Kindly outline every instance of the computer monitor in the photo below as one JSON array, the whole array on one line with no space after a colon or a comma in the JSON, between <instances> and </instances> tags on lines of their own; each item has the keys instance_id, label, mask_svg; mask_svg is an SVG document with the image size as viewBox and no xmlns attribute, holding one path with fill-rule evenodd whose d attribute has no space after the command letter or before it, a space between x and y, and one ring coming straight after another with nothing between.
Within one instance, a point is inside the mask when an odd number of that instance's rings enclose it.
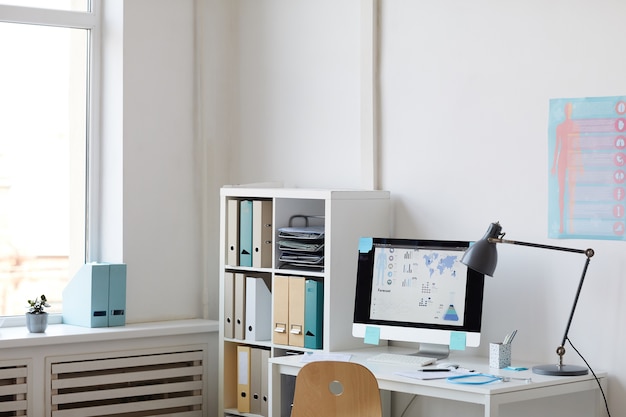
<instances>
[{"instance_id":1,"label":"computer monitor","mask_svg":"<svg viewBox=\"0 0 626 417\"><path fill-rule=\"evenodd\" d=\"M352 330L353 336L374 339L420 343L417 355L441 358L449 356L450 344L454 348L479 346L480 340L483 299L484 275L468 268L459 261L471 242L458 241L383 238L362 238L359 243L358 263L353 326Z\"/></svg>"}]
</instances>

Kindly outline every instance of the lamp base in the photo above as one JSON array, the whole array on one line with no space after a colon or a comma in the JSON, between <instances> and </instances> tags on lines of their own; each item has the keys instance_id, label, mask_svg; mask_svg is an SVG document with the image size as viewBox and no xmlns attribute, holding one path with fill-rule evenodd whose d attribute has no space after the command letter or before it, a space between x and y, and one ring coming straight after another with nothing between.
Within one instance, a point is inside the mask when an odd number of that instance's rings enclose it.
<instances>
[{"instance_id":1,"label":"lamp base","mask_svg":"<svg viewBox=\"0 0 626 417\"><path fill-rule=\"evenodd\" d=\"M582 366L572 365L561 365L554 364L550 365L544 365L536 366L532 368L533 373L542 375L557 376L575 376L586 375L588 372L588 368Z\"/></svg>"}]
</instances>

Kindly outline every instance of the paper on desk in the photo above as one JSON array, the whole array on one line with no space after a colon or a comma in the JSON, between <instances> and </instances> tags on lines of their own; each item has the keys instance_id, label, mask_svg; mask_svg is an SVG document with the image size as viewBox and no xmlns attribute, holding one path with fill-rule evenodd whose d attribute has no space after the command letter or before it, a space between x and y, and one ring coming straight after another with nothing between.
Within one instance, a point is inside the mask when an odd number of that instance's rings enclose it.
<instances>
[{"instance_id":1,"label":"paper on desk","mask_svg":"<svg viewBox=\"0 0 626 417\"><path fill-rule=\"evenodd\" d=\"M346 361L344 362L350 361L351 356L350 354L330 353L323 353L315 352L313 353L306 353L302 355L301 363L302 362L327 361Z\"/></svg>"},{"instance_id":2,"label":"paper on desk","mask_svg":"<svg viewBox=\"0 0 626 417\"><path fill-rule=\"evenodd\" d=\"M419 371L400 371L393 373L397 375L415 379L427 380L434 379L443 379L448 378L454 376L464 375L469 373L471 371L463 370L447 371L443 371L443 370L439 372L435 371L430 371L426 372L417 370Z\"/></svg>"}]
</instances>

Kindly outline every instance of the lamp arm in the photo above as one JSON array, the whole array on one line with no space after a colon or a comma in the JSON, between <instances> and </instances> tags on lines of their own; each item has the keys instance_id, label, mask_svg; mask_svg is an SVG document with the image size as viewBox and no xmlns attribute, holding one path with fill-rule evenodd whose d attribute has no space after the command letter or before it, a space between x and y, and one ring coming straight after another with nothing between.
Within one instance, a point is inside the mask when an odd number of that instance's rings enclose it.
<instances>
[{"instance_id":1,"label":"lamp arm","mask_svg":"<svg viewBox=\"0 0 626 417\"><path fill-rule=\"evenodd\" d=\"M533 243L502 239L503 238L497 238L489 237L488 240L491 243L502 243L518 245L531 247L545 249L562 251L575 253L586 254L588 258L592 257L594 253L592 249L585 249L587 250L563 247Z\"/></svg>"},{"instance_id":2,"label":"lamp arm","mask_svg":"<svg viewBox=\"0 0 626 417\"><path fill-rule=\"evenodd\" d=\"M558 354L558 349L563 348L568 337L568 334L577 304L582 288L585 278L590 261L589 255L586 259L581 276L576 293L566 327L560 347L556 350Z\"/></svg>"},{"instance_id":3,"label":"lamp arm","mask_svg":"<svg viewBox=\"0 0 626 417\"><path fill-rule=\"evenodd\" d=\"M565 354L565 350L564 346L568 338L569 331L577 305L589 264L591 259L594 255L594 250L589 248L584 250L541 244L507 240L500 238L489 237L488 240L491 243L503 243L553 250L584 254L586 255L586 259L573 303L567 323L561 344L556 351L559 357L559 366L563 366L563 355Z\"/></svg>"}]
</instances>

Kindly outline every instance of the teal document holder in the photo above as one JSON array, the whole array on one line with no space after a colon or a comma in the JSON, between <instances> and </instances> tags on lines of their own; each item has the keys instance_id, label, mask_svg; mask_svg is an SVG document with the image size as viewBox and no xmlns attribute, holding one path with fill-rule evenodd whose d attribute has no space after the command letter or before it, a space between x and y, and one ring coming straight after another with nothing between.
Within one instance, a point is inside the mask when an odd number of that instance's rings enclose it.
<instances>
[{"instance_id":1,"label":"teal document holder","mask_svg":"<svg viewBox=\"0 0 626 417\"><path fill-rule=\"evenodd\" d=\"M252 261L253 239L252 233L253 227L253 201L249 200L242 200L240 203L240 222L239 226L240 234L239 245L240 249L239 258L239 266L252 267Z\"/></svg>"},{"instance_id":2,"label":"teal document holder","mask_svg":"<svg viewBox=\"0 0 626 417\"><path fill-rule=\"evenodd\" d=\"M120 326L124 326L126 317L125 313L126 309L126 274L127 268L125 264L109 264L109 282L108 317L108 327Z\"/></svg>"},{"instance_id":3,"label":"teal document holder","mask_svg":"<svg viewBox=\"0 0 626 417\"><path fill-rule=\"evenodd\" d=\"M63 291L63 323L87 327L98 327L121 326L125 325L126 285L126 264L91 263L83 265Z\"/></svg>"},{"instance_id":4,"label":"teal document holder","mask_svg":"<svg viewBox=\"0 0 626 417\"><path fill-rule=\"evenodd\" d=\"M312 349L321 349L323 345L323 282L311 279L307 279L305 283L305 309L304 332L304 347Z\"/></svg>"}]
</instances>

